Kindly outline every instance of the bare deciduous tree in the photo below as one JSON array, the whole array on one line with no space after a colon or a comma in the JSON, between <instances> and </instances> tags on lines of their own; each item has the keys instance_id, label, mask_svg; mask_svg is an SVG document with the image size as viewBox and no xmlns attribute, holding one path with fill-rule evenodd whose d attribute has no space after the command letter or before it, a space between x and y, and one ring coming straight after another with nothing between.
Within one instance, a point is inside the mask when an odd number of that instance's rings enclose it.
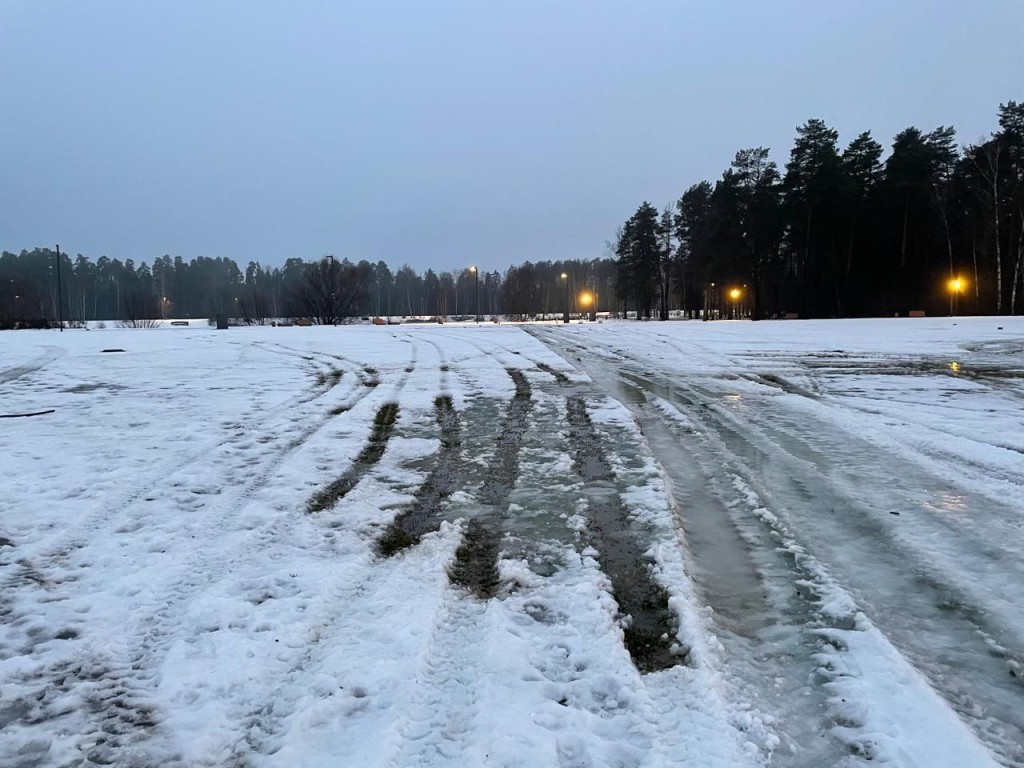
<instances>
[{"instance_id":1,"label":"bare deciduous tree","mask_svg":"<svg viewBox=\"0 0 1024 768\"><path fill-rule=\"evenodd\" d=\"M293 298L297 315L320 325L333 325L342 319L352 316L366 290L367 278L357 266L345 259L339 262L332 256L326 256L318 262L305 266L302 278Z\"/></svg>"}]
</instances>

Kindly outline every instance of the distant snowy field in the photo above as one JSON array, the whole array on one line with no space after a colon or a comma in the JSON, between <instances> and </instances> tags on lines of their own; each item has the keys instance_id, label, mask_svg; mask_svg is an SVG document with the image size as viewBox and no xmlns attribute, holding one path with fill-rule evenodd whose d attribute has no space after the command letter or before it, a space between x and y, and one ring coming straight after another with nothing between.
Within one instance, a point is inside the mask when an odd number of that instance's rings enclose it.
<instances>
[{"instance_id":1,"label":"distant snowy field","mask_svg":"<svg viewBox=\"0 0 1024 768\"><path fill-rule=\"evenodd\" d=\"M901 320L268 328L166 328L0 333L0 417L0 513L0 767L12 766L811 766L1024 766L1024 317Z\"/></svg>"}]
</instances>

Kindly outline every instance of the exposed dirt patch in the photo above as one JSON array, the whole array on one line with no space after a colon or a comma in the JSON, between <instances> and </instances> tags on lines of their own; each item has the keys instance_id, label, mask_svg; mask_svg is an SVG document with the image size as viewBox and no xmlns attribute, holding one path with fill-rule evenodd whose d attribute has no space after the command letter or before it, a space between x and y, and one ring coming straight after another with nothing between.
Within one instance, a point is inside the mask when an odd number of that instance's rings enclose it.
<instances>
[{"instance_id":1,"label":"exposed dirt patch","mask_svg":"<svg viewBox=\"0 0 1024 768\"><path fill-rule=\"evenodd\" d=\"M82 394L104 389L111 391L118 391L128 389L125 386L112 383L84 383L64 390L66 393Z\"/></svg>"},{"instance_id":2,"label":"exposed dirt patch","mask_svg":"<svg viewBox=\"0 0 1024 768\"><path fill-rule=\"evenodd\" d=\"M793 394L813 399L817 399L817 394L803 387L797 385L789 381L774 373L766 373L750 377L750 380L780 389L786 393Z\"/></svg>"},{"instance_id":3,"label":"exposed dirt patch","mask_svg":"<svg viewBox=\"0 0 1024 768\"><path fill-rule=\"evenodd\" d=\"M487 477L481 489L480 496L482 503L490 505L505 505L512 488L518 475L520 446L527 427L527 417L530 409L531 397L531 388L524 374L520 370L509 369L508 372L515 385L515 394L509 406L506 418L496 443L494 456L489 464Z\"/></svg>"},{"instance_id":4,"label":"exposed dirt patch","mask_svg":"<svg viewBox=\"0 0 1024 768\"><path fill-rule=\"evenodd\" d=\"M568 377L563 373L554 369L550 366L544 363L539 362L536 363L536 367L552 376L560 383L566 384L569 383Z\"/></svg>"},{"instance_id":5,"label":"exposed dirt patch","mask_svg":"<svg viewBox=\"0 0 1024 768\"><path fill-rule=\"evenodd\" d=\"M385 450L398 415L398 405L394 403L386 403L380 407L375 416L372 432L368 441L350 468L340 477L314 495L306 505L309 512L323 511L333 506L353 489L370 468L379 461Z\"/></svg>"},{"instance_id":6,"label":"exposed dirt patch","mask_svg":"<svg viewBox=\"0 0 1024 768\"><path fill-rule=\"evenodd\" d=\"M459 464L461 456L461 426L458 414L449 395L435 398L436 418L441 430L441 446L435 458L434 468L415 494L412 504L395 518L378 542L378 552L386 557L417 544L424 534L437 530L442 520L440 509L442 504L454 491L459 474Z\"/></svg>"},{"instance_id":7,"label":"exposed dirt patch","mask_svg":"<svg viewBox=\"0 0 1024 768\"><path fill-rule=\"evenodd\" d=\"M467 524L462 543L456 552L456 560L448 571L451 582L465 587L478 597L484 599L492 597L496 594L499 583L498 558L500 553L501 531L493 525L478 519L473 519Z\"/></svg>"},{"instance_id":8,"label":"exposed dirt patch","mask_svg":"<svg viewBox=\"0 0 1024 768\"><path fill-rule=\"evenodd\" d=\"M567 415L576 469L588 486L600 488L602 492L587 494L588 510L587 538L598 552L598 561L612 584L612 591L624 620L625 645L636 667L642 672L651 672L670 668L685 660L672 651L676 629L676 618L669 606L669 594L652 578L651 565L633 534L627 512L617 493L609 492L614 482L612 470L604 454L600 437L592 425L581 397L570 397L567 401Z\"/></svg>"},{"instance_id":9,"label":"exposed dirt patch","mask_svg":"<svg viewBox=\"0 0 1024 768\"><path fill-rule=\"evenodd\" d=\"M325 387L329 389L337 385L343 376L344 372L339 369L332 369L329 371L321 371L316 374L316 381L318 386Z\"/></svg>"},{"instance_id":10,"label":"exposed dirt patch","mask_svg":"<svg viewBox=\"0 0 1024 768\"><path fill-rule=\"evenodd\" d=\"M461 546L456 553L456 561L449 573L452 582L466 587L480 598L490 598L496 593L498 585L498 559L500 554L501 522L506 510L509 496L519 473L519 456L521 443L526 430L532 392L528 381L521 371L509 368L508 373L515 385L515 394L510 404L479 496L481 503L492 508L494 520L474 519L468 523Z\"/></svg>"}]
</instances>

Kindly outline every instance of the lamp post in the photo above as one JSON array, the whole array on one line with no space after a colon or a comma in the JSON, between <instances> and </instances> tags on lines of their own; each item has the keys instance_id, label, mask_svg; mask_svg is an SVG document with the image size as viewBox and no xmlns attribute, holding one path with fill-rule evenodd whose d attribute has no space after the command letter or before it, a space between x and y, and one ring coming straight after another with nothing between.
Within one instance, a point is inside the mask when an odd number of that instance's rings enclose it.
<instances>
[{"instance_id":1,"label":"lamp post","mask_svg":"<svg viewBox=\"0 0 1024 768\"><path fill-rule=\"evenodd\" d=\"M734 288L729 291L729 296L732 301L732 315L733 319L738 319L738 303L742 295L742 291L738 288Z\"/></svg>"},{"instance_id":2,"label":"lamp post","mask_svg":"<svg viewBox=\"0 0 1024 768\"><path fill-rule=\"evenodd\" d=\"M327 258L329 262L329 285L329 301L328 314L331 324L336 324L336 319L334 315L335 293L335 263L333 254L329 254Z\"/></svg>"},{"instance_id":3,"label":"lamp post","mask_svg":"<svg viewBox=\"0 0 1024 768\"><path fill-rule=\"evenodd\" d=\"M568 274L564 272L559 276L565 283L565 309L563 317L563 323L567 325L570 321L570 298Z\"/></svg>"},{"instance_id":4,"label":"lamp post","mask_svg":"<svg viewBox=\"0 0 1024 768\"><path fill-rule=\"evenodd\" d=\"M56 261L57 283L57 304L59 323L60 332L63 333L63 317L62 298L61 277L60 250L59 243L56 247Z\"/></svg>"},{"instance_id":5,"label":"lamp post","mask_svg":"<svg viewBox=\"0 0 1024 768\"><path fill-rule=\"evenodd\" d=\"M956 316L958 312L958 302L959 296L965 285L965 281L959 277L954 277L948 281L948 288L950 292L950 312L952 316Z\"/></svg>"},{"instance_id":6,"label":"lamp post","mask_svg":"<svg viewBox=\"0 0 1024 768\"><path fill-rule=\"evenodd\" d=\"M479 274L477 266L469 266L469 270L474 276L475 306L475 321L479 323L481 321L479 297Z\"/></svg>"},{"instance_id":7,"label":"lamp post","mask_svg":"<svg viewBox=\"0 0 1024 768\"><path fill-rule=\"evenodd\" d=\"M579 298L579 302L587 313L588 319L592 321L594 320L594 312L596 311L594 308L594 296L588 292L583 292Z\"/></svg>"},{"instance_id":8,"label":"lamp post","mask_svg":"<svg viewBox=\"0 0 1024 768\"><path fill-rule=\"evenodd\" d=\"M714 309L715 282L711 282L709 287L705 287L704 306L704 313L703 320L706 321L711 320Z\"/></svg>"}]
</instances>

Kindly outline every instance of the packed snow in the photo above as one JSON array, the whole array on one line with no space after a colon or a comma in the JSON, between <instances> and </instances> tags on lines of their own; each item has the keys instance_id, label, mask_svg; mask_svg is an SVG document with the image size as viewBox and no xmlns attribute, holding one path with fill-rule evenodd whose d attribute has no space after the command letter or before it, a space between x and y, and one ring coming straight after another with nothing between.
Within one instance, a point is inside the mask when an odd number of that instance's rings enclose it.
<instances>
[{"instance_id":1,"label":"packed snow","mask_svg":"<svg viewBox=\"0 0 1024 768\"><path fill-rule=\"evenodd\" d=\"M116 329L0 333L0 617L0 766L683 766L1024 766L1024 318L917 318L904 320L538 324Z\"/></svg>"}]
</instances>

